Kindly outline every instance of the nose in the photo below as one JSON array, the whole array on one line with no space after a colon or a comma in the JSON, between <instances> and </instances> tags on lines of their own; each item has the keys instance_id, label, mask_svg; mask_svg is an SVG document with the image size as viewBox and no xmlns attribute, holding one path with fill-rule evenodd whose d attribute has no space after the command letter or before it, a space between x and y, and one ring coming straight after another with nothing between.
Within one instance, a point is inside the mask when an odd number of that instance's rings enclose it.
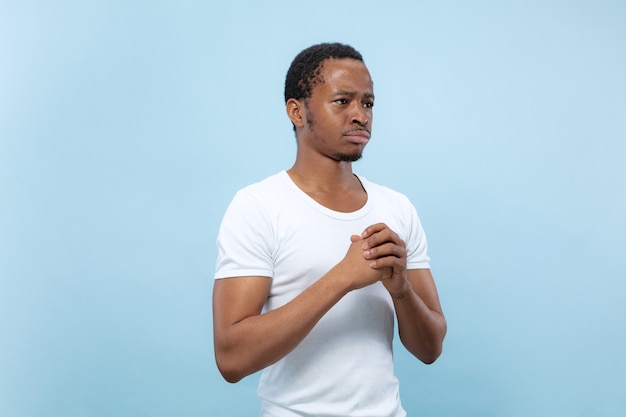
<instances>
[{"instance_id":1,"label":"nose","mask_svg":"<svg viewBox=\"0 0 626 417\"><path fill-rule=\"evenodd\" d=\"M367 109L363 105L356 100L353 105L354 109L352 115L352 123L362 126L366 126L369 123L370 119Z\"/></svg>"}]
</instances>

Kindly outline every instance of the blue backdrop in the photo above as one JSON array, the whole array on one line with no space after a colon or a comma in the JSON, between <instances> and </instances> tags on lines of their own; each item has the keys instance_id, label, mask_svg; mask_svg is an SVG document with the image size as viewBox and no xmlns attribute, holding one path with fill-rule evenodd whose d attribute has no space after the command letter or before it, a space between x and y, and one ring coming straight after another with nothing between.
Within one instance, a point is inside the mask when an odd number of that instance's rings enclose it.
<instances>
[{"instance_id":1,"label":"blue backdrop","mask_svg":"<svg viewBox=\"0 0 626 417\"><path fill-rule=\"evenodd\" d=\"M449 326L443 356L432 366L421 365L397 346L396 362L404 403L411 416L626 416L626 163L626 2L618 0L574 1L321 1L309 3L280 1L3 1L0 5L0 415L9 417L106 416L256 416L256 374L233 386L223 381L214 367L210 305L217 227L236 189L292 165L296 144L282 104L283 77L291 60L302 48L324 40L350 43L362 52L375 82L377 100L372 141L355 170L363 176L405 192L417 206L429 238L432 266Z\"/></svg>"}]
</instances>

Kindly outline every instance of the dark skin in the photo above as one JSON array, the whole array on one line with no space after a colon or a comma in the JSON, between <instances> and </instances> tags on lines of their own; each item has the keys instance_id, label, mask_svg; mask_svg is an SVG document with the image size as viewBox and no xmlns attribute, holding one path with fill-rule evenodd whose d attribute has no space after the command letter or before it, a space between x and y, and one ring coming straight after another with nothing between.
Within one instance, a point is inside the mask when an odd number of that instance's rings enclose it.
<instances>
[{"instance_id":1,"label":"dark skin","mask_svg":"<svg viewBox=\"0 0 626 417\"><path fill-rule=\"evenodd\" d=\"M302 341L324 315L346 294L381 281L392 298L398 322L400 340L411 353L425 363L433 363L440 354L447 327L431 272L427 269L407 270L405 242L382 222L368 227L359 235L347 236L351 243L343 259L324 275L290 302L272 311L261 313L270 290L271 280L267 277L241 277L216 280L213 293L214 342L217 365L226 380L235 382L280 360ZM335 211L352 212L364 206L368 196L352 170L352 161L359 158L370 137L374 97L372 81L364 63L351 59L330 59L322 63L323 82L314 86L307 100L288 99L286 106L287 115L295 126L298 144L296 160L288 174L297 186L320 204Z\"/></svg>"}]
</instances>

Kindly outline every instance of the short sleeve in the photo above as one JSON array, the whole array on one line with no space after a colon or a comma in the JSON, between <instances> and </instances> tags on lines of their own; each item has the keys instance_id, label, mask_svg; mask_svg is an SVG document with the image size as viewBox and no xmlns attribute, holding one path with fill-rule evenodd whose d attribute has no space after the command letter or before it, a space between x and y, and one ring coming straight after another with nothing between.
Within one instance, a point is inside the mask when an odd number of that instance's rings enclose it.
<instances>
[{"instance_id":1,"label":"short sleeve","mask_svg":"<svg viewBox=\"0 0 626 417\"><path fill-rule=\"evenodd\" d=\"M262 205L260 201L244 189L239 191L230 203L222 220L217 239L217 257L215 275L215 279L245 276L258 276L273 277L273 258L274 236L272 224L267 208Z\"/></svg>"},{"instance_id":2,"label":"short sleeve","mask_svg":"<svg viewBox=\"0 0 626 417\"><path fill-rule=\"evenodd\" d=\"M414 206L410 203L410 218L408 234L409 238L407 242L407 269L430 269L430 258L428 255L428 246L425 232L420 219Z\"/></svg>"}]
</instances>

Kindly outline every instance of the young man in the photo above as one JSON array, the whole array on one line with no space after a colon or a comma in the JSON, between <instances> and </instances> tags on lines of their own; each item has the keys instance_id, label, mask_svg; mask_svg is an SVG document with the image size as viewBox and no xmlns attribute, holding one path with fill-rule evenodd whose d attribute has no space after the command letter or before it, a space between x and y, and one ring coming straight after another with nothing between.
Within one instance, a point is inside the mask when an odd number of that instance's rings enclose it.
<instances>
[{"instance_id":1,"label":"young man","mask_svg":"<svg viewBox=\"0 0 626 417\"><path fill-rule=\"evenodd\" d=\"M287 74L285 89L286 112L294 127L298 146L294 166L238 192L226 212L218 236L218 255L213 295L214 342L217 365L225 379L232 382L263 369L258 391L262 402L261 416L340 416L397 417L406 415L399 398L398 382L393 372L392 345L395 310L401 343L423 363L433 363L441 353L446 325L430 269L425 235L414 207L404 195L353 174L351 163L359 159L370 138L374 97L372 80L360 54L350 46L339 44L319 44L304 50L295 58Z\"/></svg>"}]
</instances>

